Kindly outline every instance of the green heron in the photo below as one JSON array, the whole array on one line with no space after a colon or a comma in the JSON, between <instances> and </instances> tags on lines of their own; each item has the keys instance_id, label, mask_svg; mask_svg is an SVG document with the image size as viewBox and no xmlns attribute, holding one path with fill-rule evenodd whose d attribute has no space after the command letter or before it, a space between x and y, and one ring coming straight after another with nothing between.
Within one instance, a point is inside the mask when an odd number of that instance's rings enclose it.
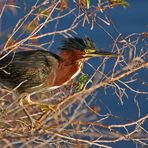
<instances>
[{"instance_id":1,"label":"green heron","mask_svg":"<svg viewBox=\"0 0 148 148\"><path fill-rule=\"evenodd\" d=\"M38 50L22 51L14 53L12 53L8 55L0 61L0 83L8 89L11 90L15 88L16 88L16 90L19 94L26 93L30 94L36 91L40 91L40 90L48 88L50 90L55 89L68 83L78 75L81 71L83 67L83 63L88 59L93 57L106 56L113 56L111 57L117 56L116 54L105 51L98 51L95 45L92 40L87 37L83 39L75 37L76 38L67 38L63 41L63 45L60 47L59 51L59 55L57 55L51 52L43 50Z\"/></svg>"}]
</instances>

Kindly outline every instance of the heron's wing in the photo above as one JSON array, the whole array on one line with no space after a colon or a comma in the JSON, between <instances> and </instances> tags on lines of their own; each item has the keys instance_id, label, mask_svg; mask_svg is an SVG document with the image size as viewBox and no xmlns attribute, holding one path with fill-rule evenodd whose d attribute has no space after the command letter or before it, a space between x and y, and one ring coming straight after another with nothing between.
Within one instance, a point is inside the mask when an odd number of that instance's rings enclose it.
<instances>
[{"instance_id":1,"label":"heron's wing","mask_svg":"<svg viewBox=\"0 0 148 148\"><path fill-rule=\"evenodd\" d=\"M27 52L22 52L18 53L15 55L10 55L0 61L0 82L5 86L9 88L14 88L21 84L21 83L23 84L19 87L20 91L24 91L28 89L29 88L35 87L43 84L49 77L50 73L52 73L53 69L52 67L53 61L52 59L51 61L52 56L48 51L48 53L40 51L33 52L25 51Z\"/></svg>"}]
</instances>

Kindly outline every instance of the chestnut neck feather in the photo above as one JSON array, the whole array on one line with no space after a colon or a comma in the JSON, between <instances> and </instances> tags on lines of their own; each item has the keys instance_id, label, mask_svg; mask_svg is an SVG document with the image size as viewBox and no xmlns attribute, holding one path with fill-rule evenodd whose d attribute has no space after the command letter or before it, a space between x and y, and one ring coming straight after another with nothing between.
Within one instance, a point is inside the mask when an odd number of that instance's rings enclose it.
<instances>
[{"instance_id":1,"label":"chestnut neck feather","mask_svg":"<svg viewBox=\"0 0 148 148\"><path fill-rule=\"evenodd\" d=\"M80 65L78 64L80 64L79 60L82 59L82 51L77 50L73 51L69 50L68 51L62 50L59 55L60 56L62 60L59 61L59 65L56 73L56 77L55 81L54 86L58 86L63 84L65 83L70 81L68 80L71 80L74 75L77 76L77 75L74 74L79 74L77 73L80 69Z\"/></svg>"}]
</instances>

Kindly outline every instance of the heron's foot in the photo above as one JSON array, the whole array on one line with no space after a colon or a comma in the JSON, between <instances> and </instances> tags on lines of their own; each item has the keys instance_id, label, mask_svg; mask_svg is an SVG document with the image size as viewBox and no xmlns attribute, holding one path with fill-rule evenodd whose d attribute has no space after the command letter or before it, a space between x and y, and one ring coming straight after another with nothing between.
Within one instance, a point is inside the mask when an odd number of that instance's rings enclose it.
<instances>
[{"instance_id":1,"label":"heron's foot","mask_svg":"<svg viewBox=\"0 0 148 148\"><path fill-rule=\"evenodd\" d=\"M40 110L41 108L41 111L45 112L43 111L48 111L55 112L56 108L56 106L51 104L47 104L40 102L32 102L33 104L31 105L37 105Z\"/></svg>"},{"instance_id":2,"label":"heron's foot","mask_svg":"<svg viewBox=\"0 0 148 148\"><path fill-rule=\"evenodd\" d=\"M56 113L55 115L56 111L56 106L54 105L49 104L51 105L49 105L41 103L35 102L34 101L35 105L36 105L42 110L42 114L40 116L36 121L36 122L33 127L32 130L33 131L40 130L44 125L44 120L46 120L46 119L49 115L49 113L52 117L53 115L53 118L56 118Z\"/></svg>"}]
</instances>

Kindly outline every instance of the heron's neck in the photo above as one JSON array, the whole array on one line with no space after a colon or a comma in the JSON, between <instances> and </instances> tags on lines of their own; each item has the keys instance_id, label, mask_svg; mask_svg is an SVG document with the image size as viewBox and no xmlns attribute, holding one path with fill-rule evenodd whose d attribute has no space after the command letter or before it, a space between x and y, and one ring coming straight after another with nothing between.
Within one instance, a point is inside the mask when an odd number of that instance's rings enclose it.
<instances>
[{"instance_id":1,"label":"heron's neck","mask_svg":"<svg viewBox=\"0 0 148 148\"><path fill-rule=\"evenodd\" d=\"M77 62L80 61L82 58L82 52L79 50L70 50L66 51L68 50L64 50L62 51L61 51L59 55L63 60L63 61L65 64L66 66L66 64L69 65L67 64L71 65L75 63L79 63Z\"/></svg>"},{"instance_id":2,"label":"heron's neck","mask_svg":"<svg viewBox=\"0 0 148 148\"><path fill-rule=\"evenodd\" d=\"M63 53L63 51L60 55L60 56L62 60L59 61L59 65L57 71L56 79L55 80L55 84L54 84L55 86L62 85L67 83L71 80L73 79L80 73L83 66L83 62L81 61L79 61L79 59L75 54L69 53Z\"/></svg>"}]
</instances>

